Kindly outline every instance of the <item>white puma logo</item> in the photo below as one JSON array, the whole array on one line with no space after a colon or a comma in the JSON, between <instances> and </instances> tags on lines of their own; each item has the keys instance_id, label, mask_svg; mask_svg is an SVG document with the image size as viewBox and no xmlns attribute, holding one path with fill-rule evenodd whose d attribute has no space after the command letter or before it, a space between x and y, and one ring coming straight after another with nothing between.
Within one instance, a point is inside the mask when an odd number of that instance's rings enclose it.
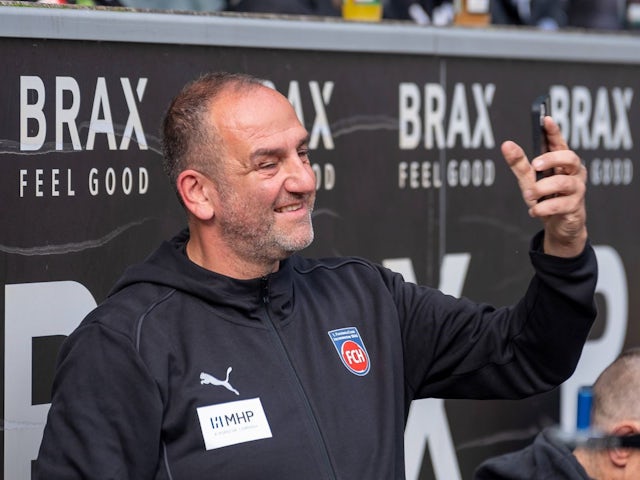
<instances>
[{"instance_id":1,"label":"white puma logo","mask_svg":"<svg viewBox=\"0 0 640 480\"><path fill-rule=\"evenodd\" d=\"M209 374L204 372L200 373L201 384L209 384L217 386L222 386L229 390L229 391L234 392L237 396L240 393L234 388L233 388L229 382L229 376L232 370L232 367L228 367L225 381L220 380Z\"/></svg>"}]
</instances>

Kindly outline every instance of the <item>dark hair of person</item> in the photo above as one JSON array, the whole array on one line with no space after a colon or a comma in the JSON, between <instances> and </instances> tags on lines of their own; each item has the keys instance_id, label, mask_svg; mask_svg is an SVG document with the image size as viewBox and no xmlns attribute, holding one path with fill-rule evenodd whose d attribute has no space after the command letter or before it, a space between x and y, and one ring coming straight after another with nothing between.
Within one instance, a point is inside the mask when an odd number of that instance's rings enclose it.
<instances>
[{"instance_id":1,"label":"dark hair of person","mask_svg":"<svg viewBox=\"0 0 640 480\"><path fill-rule=\"evenodd\" d=\"M186 85L172 101L164 117L162 128L163 169L177 193L177 179L181 172L187 169L194 169L209 177L215 182L219 171L220 160L224 152L224 146L212 120L212 107L220 93L230 88L237 90L252 88L263 84L262 80L246 74L222 72L207 73Z\"/></svg>"}]
</instances>

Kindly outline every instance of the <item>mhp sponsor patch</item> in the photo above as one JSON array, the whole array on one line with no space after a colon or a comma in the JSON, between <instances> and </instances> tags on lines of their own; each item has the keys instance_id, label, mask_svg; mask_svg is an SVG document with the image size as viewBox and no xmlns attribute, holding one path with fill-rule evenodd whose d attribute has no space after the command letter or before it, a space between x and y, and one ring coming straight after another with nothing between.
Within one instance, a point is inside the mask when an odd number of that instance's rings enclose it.
<instances>
[{"instance_id":1,"label":"mhp sponsor patch","mask_svg":"<svg viewBox=\"0 0 640 480\"><path fill-rule=\"evenodd\" d=\"M341 329L329 331L328 333L343 363L348 370L354 374L360 376L366 375L370 369L370 360L363 341L356 327L347 327Z\"/></svg>"}]
</instances>

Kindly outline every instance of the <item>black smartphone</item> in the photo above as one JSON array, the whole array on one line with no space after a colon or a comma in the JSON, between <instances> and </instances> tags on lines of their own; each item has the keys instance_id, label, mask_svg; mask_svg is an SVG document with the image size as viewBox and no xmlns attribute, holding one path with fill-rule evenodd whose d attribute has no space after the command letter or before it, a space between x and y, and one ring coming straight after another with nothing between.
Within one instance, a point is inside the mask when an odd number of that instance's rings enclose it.
<instances>
[{"instance_id":1,"label":"black smartphone","mask_svg":"<svg viewBox=\"0 0 640 480\"><path fill-rule=\"evenodd\" d=\"M531 118L532 130L533 148L531 160L540 155L548 152L549 148L547 136L544 124L544 120L545 116L551 116L550 98L548 94L544 94L537 97L533 102L531 108ZM553 168L548 170L536 172L536 181L554 174ZM540 202L554 196L544 196L537 201Z\"/></svg>"},{"instance_id":2,"label":"black smartphone","mask_svg":"<svg viewBox=\"0 0 640 480\"><path fill-rule=\"evenodd\" d=\"M550 98L547 93L536 98L532 104L531 109L531 117L532 131L533 147L531 159L549 151L548 141L544 125L544 116L551 116ZM537 180L554 174L551 168L550 170L536 172Z\"/></svg>"}]
</instances>

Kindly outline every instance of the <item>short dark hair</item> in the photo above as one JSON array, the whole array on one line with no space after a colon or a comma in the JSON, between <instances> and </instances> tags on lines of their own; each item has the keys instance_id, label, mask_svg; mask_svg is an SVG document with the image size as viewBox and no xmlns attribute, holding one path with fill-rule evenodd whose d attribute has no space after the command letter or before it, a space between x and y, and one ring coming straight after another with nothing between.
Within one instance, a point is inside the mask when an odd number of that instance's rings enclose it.
<instances>
[{"instance_id":1,"label":"short dark hair","mask_svg":"<svg viewBox=\"0 0 640 480\"><path fill-rule=\"evenodd\" d=\"M199 171L215 180L218 173L219 160L224 150L224 146L213 124L207 115L213 102L222 91L228 88L240 89L253 88L263 84L262 80L247 74L222 72L207 73L187 84L172 101L164 117L162 128L163 167L173 187L177 190L176 182L180 173L189 168Z\"/></svg>"}]
</instances>

